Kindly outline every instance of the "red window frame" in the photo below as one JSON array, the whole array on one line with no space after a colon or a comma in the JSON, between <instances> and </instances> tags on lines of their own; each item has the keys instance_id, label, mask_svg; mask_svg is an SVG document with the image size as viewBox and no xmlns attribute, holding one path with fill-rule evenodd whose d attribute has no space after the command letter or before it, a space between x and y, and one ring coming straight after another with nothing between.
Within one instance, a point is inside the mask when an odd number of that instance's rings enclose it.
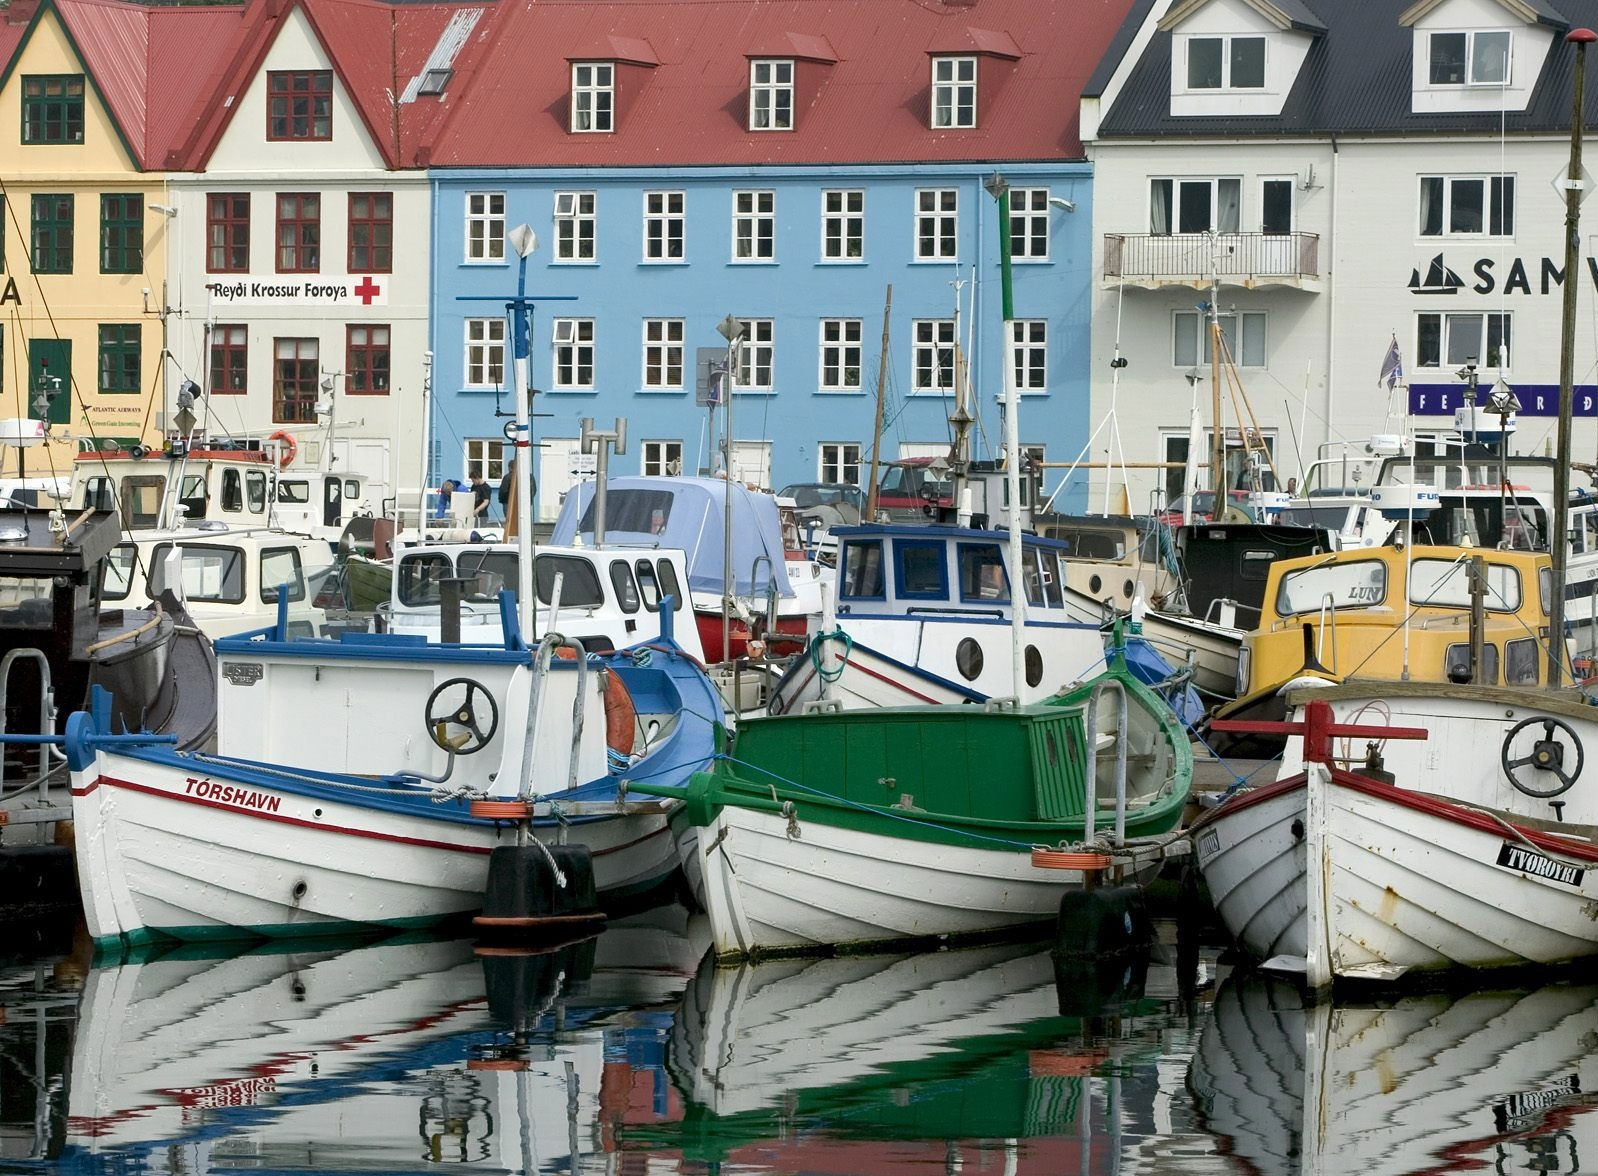
<instances>
[{"instance_id":1,"label":"red window frame","mask_svg":"<svg viewBox=\"0 0 1598 1176\"><path fill-rule=\"evenodd\" d=\"M210 382L208 392L213 395L242 395L248 392L248 327L243 324L216 324L210 330Z\"/></svg>"},{"instance_id":2,"label":"red window frame","mask_svg":"<svg viewBox=\"0 0 1598 1176\"><path fill-rule=\"evenodd\" d=\"M207 193L207 272L214 273L248 272L250 241L250 192Z\"/></svg>"},{"instance_id":3,"label":"red window frame","mask_svg":"<svg viewBox=\"0 0 1598 1176\"><path fill-rule=\"evenodd\" d=\"M318 338L278 337L273 341L273 422L281 424L312 423L316 421L315 405L319 395L319 342ZM292 355L282 355L286 349L293 351Z\"/></svg>"},{"instance_id":4,"label":"red window frame","mask_svg":"<svg viewBox=\"0 0 1598 1176\"><path fill-rule=\"evenodd\" d=\"M391 327L387 324L346 324L345 391L352 395L389 395Z\"/></svg>"},{"instance_id":5,"label":"red window frame","mask_svg":"<svg viewBox=\"0 0 1598 1176\"><path fill-rule=\"evenodd\" d=\"M266 135L267 141L326 141L331 139L332 91L332 70L294 70L290 71L267 71Z\"/></svg>"},{"instance_id":6,"label":"red window frame","mask_svg":"<svg viewBox=\"0 0 1598 1176\"><path fill-rule=\"evenodd\" d=\"M276 194L277 230L275 247L276 273L320 273L320 193L280 193Z\"/></svg>"},{"instance_id":7,"label":"red window frame","mask_svg":"<svg viewBox=\"0 0 1598 1176\"><path fill-rule=\"evenodd\" d=\"M393 209L392 192L364 192L349 194L348 269L349 274L392 273ZM364 251L369 255L363 264L358 251Z\"/></svg>"}]
</instances>

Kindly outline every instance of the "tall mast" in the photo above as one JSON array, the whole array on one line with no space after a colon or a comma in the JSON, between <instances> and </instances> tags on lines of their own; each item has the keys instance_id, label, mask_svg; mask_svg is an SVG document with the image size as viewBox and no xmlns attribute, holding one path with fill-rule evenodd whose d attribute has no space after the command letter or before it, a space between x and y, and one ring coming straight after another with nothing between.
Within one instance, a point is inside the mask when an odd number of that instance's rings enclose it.
<instances>
[{"instance_id":1,"label":"tall mast","mask_svg":"<svg viewBox=\"0 0 1598 1176\"><path fill-rule=\"evenodd\" d=\"M1218 273L1212 256L1212 276L1209 306L1211 355L1212 411L1212 437L1210 467L1213 498L1211 516L1212 522L1220 522L1226 505L1224 456L1225 450L1222 410L1220 362L1221 338L1218 307L1220 288Z\"/></svg>"},{"instance_id":2,"label":"tall mast","mask_svg":"<svg viewBox=\"0 0 1598 1176\"><path fill-rule=\"evenodd\" d=\"M888 357L892 288L891 282L887 288L884 310L876 394L875 417L871 454L867 504L867 523L875 520L878 504L878 475L879 455L884 419L884 399Z\"/></svg>"}]
</instances>

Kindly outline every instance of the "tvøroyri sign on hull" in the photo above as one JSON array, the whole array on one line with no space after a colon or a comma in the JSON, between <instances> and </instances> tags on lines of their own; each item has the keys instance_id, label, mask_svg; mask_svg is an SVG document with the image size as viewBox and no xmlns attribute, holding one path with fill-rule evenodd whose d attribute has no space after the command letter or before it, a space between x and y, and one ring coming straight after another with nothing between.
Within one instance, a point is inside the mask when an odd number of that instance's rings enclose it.
<instances>
[{"instance_id":1,"label":"tv\u00f8royri sign on hull","mask_svg":"<svg viewBox=\"0 0 1598 1176\"><path fill-rule=\"evenodd\" d=\"M389 275L274 274L266 277L243 276L210 282L206 287L215 303L222 305L334 306L341 305L361 307L388 304Z\"/></svg>"}]
</instances>

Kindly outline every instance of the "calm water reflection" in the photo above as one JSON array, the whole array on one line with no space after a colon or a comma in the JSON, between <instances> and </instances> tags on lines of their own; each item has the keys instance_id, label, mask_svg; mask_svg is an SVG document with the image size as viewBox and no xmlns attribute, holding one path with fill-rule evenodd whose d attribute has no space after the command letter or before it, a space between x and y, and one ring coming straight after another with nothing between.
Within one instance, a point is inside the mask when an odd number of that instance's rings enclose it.
<instances>
[{"instance_id":1,"label":"calm water reflection","mask_svg":"<svg viewBox=\"0 0 1598 1176\"><path fill-rule=\"evenodd\" d=\"M537 958L477 957L469 942L404 938L364 944L300 943L222 957L183 950L115 967L82 968L69 953L0 972L0 1172L197 1173L224 1171L416 1172L448 1167L516 1173L1225 1173L1574 1172L1598 1162L1598 988L1573 985L1391 997L1377 1003L1306 1008L1295 990L1218 967L1215 950L1200 950L1195 981L1180 981L1173 948L1092 968L1024 946L717 969L704 959L705 928L673 908L614 925L597 939Z\"/></svg>"}]
</instances>

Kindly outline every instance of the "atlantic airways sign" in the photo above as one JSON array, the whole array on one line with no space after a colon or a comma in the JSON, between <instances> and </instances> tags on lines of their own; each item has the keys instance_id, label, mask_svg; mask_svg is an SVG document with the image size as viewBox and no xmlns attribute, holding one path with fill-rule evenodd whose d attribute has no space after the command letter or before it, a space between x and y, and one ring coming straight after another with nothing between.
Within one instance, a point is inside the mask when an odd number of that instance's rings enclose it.
<instances>
[{"instance_id":1,"label":"atlantic airways sign","mask_svg":"<svg viewBox=\"0 0 1598 1176\"><path fill-rule=\"evenodd\" d=\"M209 282L206 287L214 303L222 305L333 306L369 307L388 304L389 275L275 274L266 277L242 276Z\"/></svg>"}]
</instances>

